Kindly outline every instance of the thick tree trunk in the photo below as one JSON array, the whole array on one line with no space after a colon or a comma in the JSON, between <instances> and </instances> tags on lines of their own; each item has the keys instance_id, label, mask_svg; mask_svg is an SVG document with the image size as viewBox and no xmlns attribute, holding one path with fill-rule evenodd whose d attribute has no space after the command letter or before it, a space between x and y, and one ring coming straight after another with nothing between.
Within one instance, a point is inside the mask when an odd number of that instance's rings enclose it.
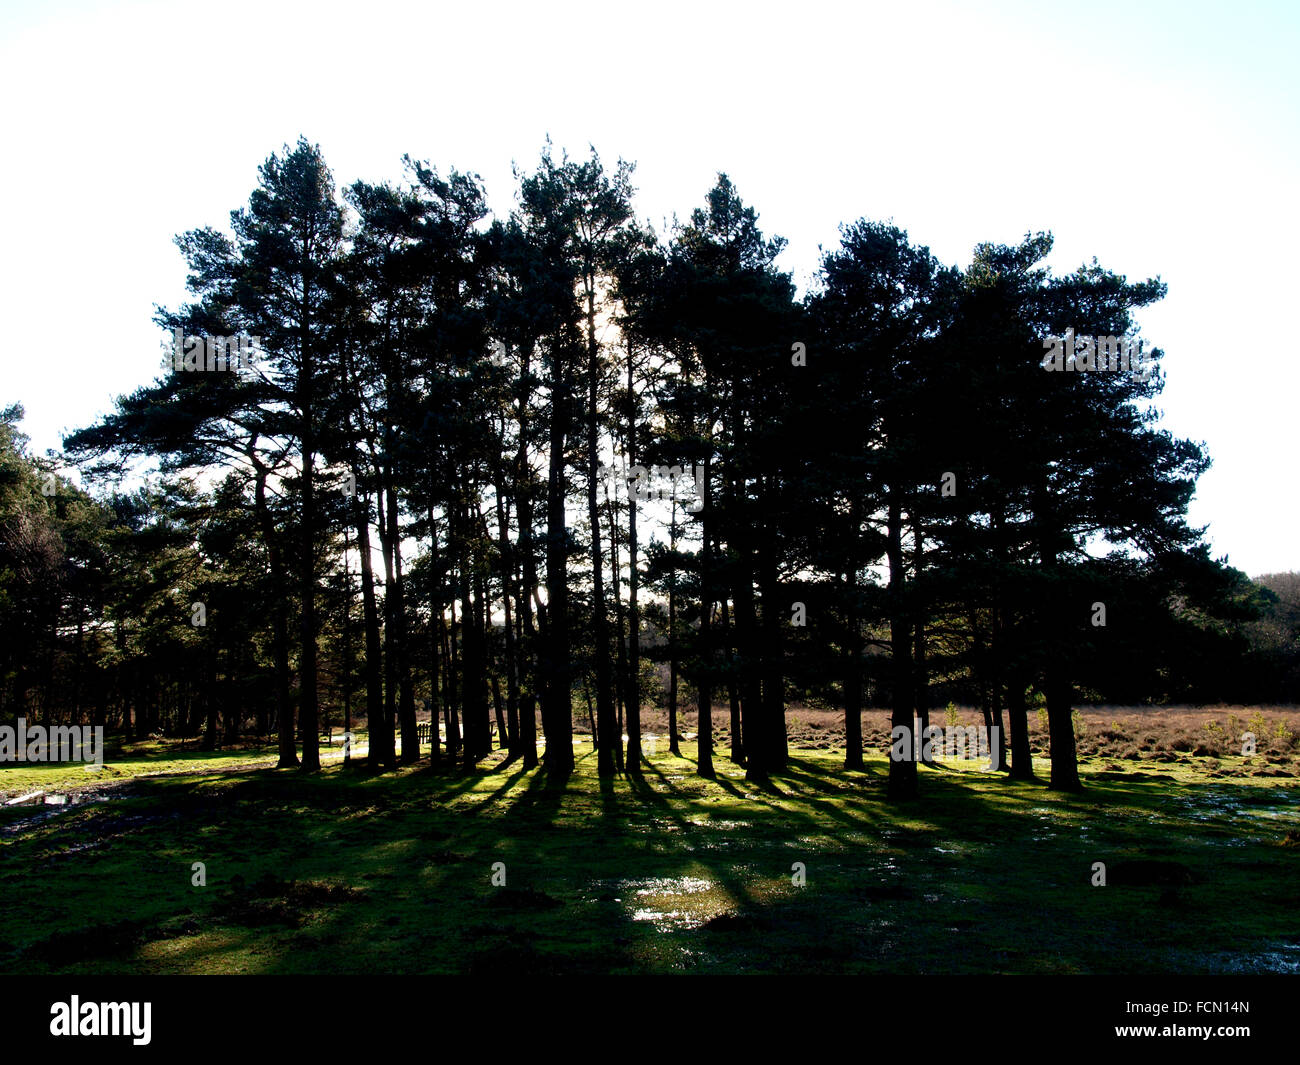
<instances>
[{"instance_id":1,"label":"thick tree trunk","mask_svg":"<svg viewBox=\"0 0 1300 1065\"><path fill-rule=\"evenodd\" d=\"M1010 735L1011 759L1010 778L1020 780L1035 780L1033 768L1027 717L1026 687L1023 678L1013 677L1007 687L1007 700Z\"/></svg>"},{"instance_id":2,"label":"thick tree trunk","mask_svg":"<svg viewBox=\"0 0 1300 1065\"><path fill-rule=\"evenodd\" d=\"M1053 789L1073 792L1083 790L1077 769L1077 756L1072 717L1072 687L1062 670L1054 662L1048 661L1044 690L1046 696L1051 750L1051 767L1049 787Z\"/></svg>"},{"instance_id":3,"label":"thick tree trunk","mask_svg":"<svg viewBox=\"0 0 1300 1065\"><path fill-rule=\"evenodd\" d=\"M1045 575L1053 582L1045 591L1048 600L1040 605L1039 613L1051 635L1043 668L1043 689L1048 711L1051 768L1049 785L1053 790L1080 791L1082 787L1077 770L1077 755L1071 717L1072 687L1065 665L1066 644L1074 627L1064 607L1058 560L1060 556L1052 537L1064 538L1057 532L1049 494L1040 490L1035 509L1039 525L1039 554Z\"/></svg>"}]
</instances>

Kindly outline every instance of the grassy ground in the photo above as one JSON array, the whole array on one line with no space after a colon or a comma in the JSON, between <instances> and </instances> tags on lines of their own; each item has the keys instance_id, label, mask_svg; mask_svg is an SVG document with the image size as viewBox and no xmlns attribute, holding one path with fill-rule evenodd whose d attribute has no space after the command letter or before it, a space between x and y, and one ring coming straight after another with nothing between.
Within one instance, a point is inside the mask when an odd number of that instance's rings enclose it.
<instances>
[{"instance_id":1,"label":"grassy ground","mask_svg":"<svg viewBox=\"0 0 1300 1065\"><path fill-rule=\"evenodd\" d=\"M1247 775L1267 761L1185 756L1169 764L1091 754L1083 763L1086 793L1069 797L976 771L977 761L922 770L923 798L900 808L883 799L887 762L878 753L861 773L844 773L841 753L800 732L795 726L790 771L759 792L722 756L716 783L695 777L692 742L675 759L659 740L642 778L597 779L589 741L579 745L577 773L563 788L513 764L487 763L476 773L414 767L376 778L331 763L315 778L156 748L137 753L129 781L69 807L14 807L0 813L0 972L376 972L1017 972L1021 973L1298 971L1300 928L1295 919L1300 850L1300 793L1293 780ZM1092 887L1095 862L1106 863L1107 887ZM194 862L206 866L206 886L192 886ZM504 885L493 885L494 863L504 863Z\"/></svg>"}]
</instances>

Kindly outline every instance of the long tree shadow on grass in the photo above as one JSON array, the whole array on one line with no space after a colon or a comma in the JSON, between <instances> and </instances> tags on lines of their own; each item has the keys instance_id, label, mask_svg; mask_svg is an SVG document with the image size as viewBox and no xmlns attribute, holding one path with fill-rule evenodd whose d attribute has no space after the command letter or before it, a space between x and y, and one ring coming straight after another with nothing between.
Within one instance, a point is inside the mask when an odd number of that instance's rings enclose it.
<instances>
[{"instance_id":1,"label":"long tree shadow on grass","mask_svg":"<svg viewBox=\"0 0 1300 1065\"><path fill-rule=\"evenodd\" d=\"M406 771L364 780L328 772L310 780L255 773L191 788L174 779L150 781L130 799L60 815L5 839L0 849L0 886L9 898L42 898L42 907L9 908L0 918L0 968L21 972L635 972L639 971L1206 972L1249 963L1293 933L1298 847L1285 845L1300 823L1285 786L1238 784L1196 788L1165 779L1092 779L1087 793L1067 796L963 772L930 776L919 800L897 808L885 801L877 762L853 787L828 759L796 757L777 794L754 791L722 772L710 783L673 770L682 763L661 758L602 786L585 751L572 778L558 784L541 772L494 766L461 779ZM208 862L208 888L190 886L190 860ZM1091 885L1096 861L1113 874L1105 887Z\"/></svg>"}]
</instances>

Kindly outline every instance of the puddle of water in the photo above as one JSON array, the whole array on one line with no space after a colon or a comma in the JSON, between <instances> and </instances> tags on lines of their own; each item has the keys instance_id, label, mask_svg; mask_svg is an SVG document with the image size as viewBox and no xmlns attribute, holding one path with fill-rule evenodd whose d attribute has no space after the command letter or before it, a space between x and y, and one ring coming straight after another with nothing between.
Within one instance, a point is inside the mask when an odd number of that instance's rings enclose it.
<instances>
[{"instance_id":1,"label":"puddle of water","mask_svg":"<svg viewBox=\"0 0 1300 1065\"><path fill-rule=\"evenodd\" d=\"M708 897L717 891L717 884L701 877L683 876L681 877L611 880L594 882L593 886L604 891L607 900L619 902L630 896L627 906L631 920L640 923L649 923L660 933L698 929L714 917L734 909L729 899L716 899ZM694 896L693 905L683 905L683 898Z\"/></svg>"},{"instance_id":2,"label":"puddle of water","mask_svg":"<svg viewBox=\"0 0 1300 1065\"><path fill-rule=\"evenodd\" d=\"M28 828L74 807L99 803L118 797L118 792L95 792L85 795L77 793L64 794L43 792L21 797L26 801L19 803L11 802L4 805L30 809L32 813L17 817L0 825L0 835L16 835Z\"/></svg>"},{"instance_id":3,"label":"puddle of water","mask_svg":"<svg viewBox=\"0 0 1300 1065\"><path fill-rule=\"evenodd\" d=\"M1280 944L1276 948L1248 954L1223 953L1209 956L1219 962L1223 972L1241 974L1300 974L1300 945L1288 944Z\"/></svg>"},{"instance_id":4,"label":"puddle of water","mask_svg":"<svg viewBox=\"0 0 1300 1065\"><path fill-rule=\"evenodd\" d=\"M653 923L657 931L664 932L676 930L691 930L701 927L707 918L692 913L679 911L661 911L649 909L636 909L632 915L632 920Z\"/></svg>"},{"instance_id":5,"label":"puddle of water","mask_svg":"<svg viewBox=\"0 0 1300 1065\"><path fill-rule=\"evenodd\" d=\"M647 885L635 891L638 896L654 895L658 896L691 894L710 890L714 886L712 882L704 879L686 876L678 878L657 878L640 882ZM630 887L632 882L628 882Z\"/></svg>"}]
</instances>

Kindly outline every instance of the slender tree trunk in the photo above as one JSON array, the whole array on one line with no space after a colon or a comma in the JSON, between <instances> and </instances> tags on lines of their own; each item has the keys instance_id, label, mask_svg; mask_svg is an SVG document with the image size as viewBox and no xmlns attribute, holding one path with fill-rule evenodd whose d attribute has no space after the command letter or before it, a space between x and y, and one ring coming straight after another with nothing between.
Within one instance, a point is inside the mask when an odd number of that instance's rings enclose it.
<instances>
[{"instance_id":1,"label":"slender tree trunk","mask_svg":"<svg viewBox=\"0 0 1300 1065\"><path fill-rule=\"evenodd\" d=\"M514 570L513 555L508 534L508 517L504 503L505 479L503 475L497 477L496 494L496 513L498 529L498 552L499 574L504 615L505 667L507 688L506 705L506 720L511 758L522 755L519 710L518 654L512 610L511 597Z\"/></svg>"},{"instance_id":2,"label":"slender tree trunk","mask_svg":"<svg viewBox=\"0 0 1300 1065\"><path fill-rule=\"evenodd\" d=\"M315 552L317 513L314 478L315 442L312 356L306 342L307 331L304 325L298 378L300 409L302 413L301 527L300 562L300 709L299 718L302 740L302 769L308 773L320 769L318 732L319 724Z\"/></svg>"},{"instance_id":3,"label":"slender tree trunk","mask_svg":"<svg viewBox=\"0 0 1300 1065\"><path fill-rule=\"evenodd\" d=\"M1047 621L1047 630L1052 636L1043 669L1043 689L1048 711L1051 767L1049 787L1055 790L1082 791L1077 769L1077 754L1071 716L1072 706L1072 687L1064 663L1065 643L1075 627L1063 604L1064 595L1059 567L1059 555L1052 540L1056 527L1047 493L1041 490L1035 508L1039 526L1039 554L1046 576L1053 578L1047 600L1038 613Z\"/></svg>"},{"instance_id":4,"label":"slender tree trunk","mask_svg":"<svg viewBox=\"0 0 1300 1065\"><path fill-rule=\"evenodd\" d=\"M887 555L889 567L887 594L889 604L892 677L891 755L887 796L893 800L915 797L917 793L917 768L915 757L920 744L914 733L912 655L911 628L907 610L905 580L905 566L902 544L902 514L897 486L892 484L887 489ZM901 737L905 742L896 744Z\"/></svg>"},{"instance_id":5,"label":"slender tree trunk","mask_svg":"<svg viewBox=\"0 0 1300 1065\"><path fill-rule=\"evenodd\" d=\"M520 717L521 734L520 741L524 761L523 768L529 770L537 767L536 717L537 705L536 696L538 675L536 651L539 641L533 625L531 601L533 590L537 588L537 575L534 561L531 528L524 545L525 557L523 567L527 591L519 597L520 624L523 633L522 646L526 668L526 681L521 694ZM520 518L521 526L526 522L531 524L531 506L525 511L521 502Z\"/></svg>"},{"instance_id":6,"label":"slender tree trunk","mask_svg":"<svg viewBox=\"0 0 1300 1065\"><path fill-rule=\"evenodd\" d=\"M702 547L701 552L701 584L700 667L698 687L697 772L701 777L712 778L716 775L713 764L712 707L713 681L713 649L711 637L711 617L713 606L713 567L710 535L709 504L706 498L701 512ZM704 482L707 498L709 483L709 465L706 459Z\"/></svg>"},{"instance_id":7,"label":"slender tree trunk","mask_svg":"<svg viewBox=\"0 0 1300 1065\"><path fill-rule=\"evenodd\" d=\"M490 684L498 739L497 748L509 750L511 746L511 734L506 721L499 676L496 671L491 671L490 676Z\"/></svg>"},{"instance_id":8,"label":"slender tree trunk","mask_svg":"<svg viewBox=\"0 0 1300 1065\"><path fill-rule=\"evenodd\" d=\"M462 701L464 728L464 762L470 769L491 750L489 709L487 703L483 634L479 608L471 597L471 587L477 591L481 607L483 593L479 578L471 571L469 539L475 523L468 491L463 491L460 506L463 510L459 541L462 599L462 650L463 654Z\"/></svg>"},{"instance_id":9,"label":"slender tree trunk","mask_svg":"<svg viewBox=\"0 0 1300 1065\"><path fill-rule=\"evenodd\" d=\"M680 757L678 726L678 698L679 658L677 627L677 581L676 577L677 527L677 506L675 492L671 503L670 534L671 569L669 574L668 615L669 668L668 713L669 745L671 754Z\"/></svg>"},{"instance_id":10,"label":"slender tree trunk","mask_svg":"<svg viewBox=\"0 0 1300 1065\"><path fill-rule=\"evenodd\" d=\"M439 590L435 587L432 592L429 605L430 615L429 624L430 676L430 734L431 746L430 759L431 765L440 765L441 757L439 726L441 712L440 673L440 657L443 623L442 607L439 597ZM437 531L432 502L427 507L430 533L429 563L431 574L438 574L438 554Z\"/></svg>"},{"instance_id":11,"label":"slender tree trunk","mask_svg":"<svg viewBox=\"0 0 1300 1065\"><path fill-rule=\"evenodd\" d=\"M634 495L629 500L629 573L628 644L628 666L626 687L627 709L627 765L630 772L639 773L642 756L640 672L640 625L638 599L639 586L638 553L637 500ZM629 461L635 463L637 459L636 413L633 374L633 357L630 339L628 345L628 410L627 447Z\"/></svg>"},{"instance_id":12,"label":"slender tree trunk","mask_svg":"<svg viewBox=\"0 0 1300 1065\"><path fill-rule=\"evenodd\" d=\"M402 764L411 764L419 760L419 745L413 682L408 641L404 578L401 551L401 536L398 518L398 505L396 491L390 479L388 517L394 580L392 590L393 604L392 619L396 641L396 661L399 690L399 715L402 743Z\"/></svg>"},{"instance_id":13,"label":"slender tree trunk","mask_svg":"<svg viewBox=\"0 0 1300 1065\"><path fill-rule=\"evenodd\" d=\"M274 606L272 612L273 653L276 675L276 698L279 750L278 768L298 766L294 729L294 718L290 689L289 660L288 585L278 538L266 499L266 481L268 470L258 462L256 466L256 507L263 538L267 548Z\"/></svg>"},{"instance_id":14,"label":"slender tree trunk","mask_svg":"<svg viewBox=\"0 0 1300 1065\"><path fill-rule=\"evenodd\" d=\"M565 521L565 454L569 400L563 365L564 352L553 354L547 505L547 625L546 688L543 701L543 728L545 739L545 759L547 772L565 778L573 772L570 642L568 608L568 581L567 572L568 532Z\"/></svg>"},{"instance_id":15,"label":"slender tree trunk","mask_svg":"<svg viewBox=\"0 0 1300 1065\"><path fill-rule=\"evenodd\" d=\"M862 770L864 766L862 743L862 663L863 641L858 602L858 575L855 562L851 561L846 583L847 592L846 617L844 693L845 697L846 769ZM854 538L856 543L857 528L854 524Z\"/></svg>"},{"instance_id":16,"label":"slender tree trunk","mask_svg":"<svg viewBox=\"0 0 1300 1065\"><path fill-rule=\"evenodd\" d=\"M398 597L395 611L399 632L398 666L399 682L399 716L402 738L402 760L404 764L416 763L420 758L411 647L409 636L409 622L406 614L403 570L399 539L395 548L396 589Z\"/></svg>"},{"instance_id":17,"label":"slender tree trunk","mask_svg":"<svg viewBox=\"0 0 1300 1065\"><path fill-rule=\"evenodd\" d=\"M533 629L531 599L538 586L533 535L532 486L527 454L528 424L528 397L526 386L529 376L532 344L521 346L521 385L517 400L519 427L519 447L515 462L515 483L523 586L518 597L519 621L523 637L520 642L521 662L520 744L525 771L537 766L536 722L536 697L539 674L536 658L538 642Z\"/></svg>"},{"instance_id":18,"label":"slender tree trunk","mask_svg":"<svg viewBox=\"0 0 1300 1065\"><path fill-rule=\"evenodd\" d=\"M461 673L461 658L458 654L456 637L457 629L456 602L454 596L450 605L451 617L446 633L446 650L445 659L448 664L446 675L447 680L445 704L448 758L455 762L461 753L461 734L458 721L458 708L463 701L463 693L458 695L458 679Z\"/></svg>"},{"instance_id":19,"label":"slender tree trunk","mask_svg":"<svg viewBox=\"0 0 1300 1065\"><path fill-rule=\"evenodd\" d=\"M762 680L762 711L765 719L769 749L769 768L781 770L789 763L788 739L785 720L783 620L789 617L781 600L777 561L777 530L771 516L775 511L775 490L767 476L760 478L765 502L762 508L765 533L759 540L757 547L758 577L762 599L762 614L759 638L762 654L759 672Z\"/></svg>"},{"instance_id":20,"label":"slender tree trunk","mask_svg":"<svg viewBox=\"0 0 1300 1065\"><path fill-rule=\"evenodd\" d=\"M730 758L734 765L745 766L744 731L739 693L737 688L735 663L736 659L734 628L727 599L723 598L720 607L720 617L721 635L718 643L727 648L728 667L726 681L730 715Z\"/></svg>"},{"instance_id":21,"label":"slender tree trunk","mask_svg":"<svg viewBox=\"0 0 1300 1065\"><path fill-rule=\"evenodd\" d=\"M369 499L358 489L354 501L354 514L360 559L366 651L366 689L367 693L368 763L372 769L392 768L395 764L394 740L390 723L385 722L383 711L382 661L379 618L374 583L370 536Z\"/></svg>"},{"instance_id":22,"label":"slender tree trunk","mask_svg":"<svg viewBox=\"0 0 1300 1065\"><path fill-rule=\"evenodd\" d=\"M616 510L607 486L605 505L610 533L610 555L611 571L610 586L615 614L615 651L617 658L614 689L616 710L616 729L617 739L613 746L616 771L623 771L624 710L626 691L628 663L621 592L619 588L620 580L620 562ZM629 492L629 506L636 505L631 501Z\"/></svg>"},{"instance_id":23,"label":"slender tree trunk","mask_svg":"<svg viewBox=\"0 0 1300 1065\"><path fill-rule=\"evenodd\" d=\"M351 763L352 699L352 683L355 667L355 659L351 621L353 598L348 557L350 549L348 530L345 524L344 529L344 551L343 558L344 568L343 615L342 619L344 664L343 694L345 719L344 724L344 755L343 762L346 767Z\"/></svg>"},{"instance_id":24,"label":"slender tree trunk","mask_svg":"<svg viewBox=\"0 0 1300 1065\"><path fill-rule=\"evenodd\" d=\"M396 728L398 663L400 638L395 614L397 598L393 559L393 540L388 520L387 493L384 483L388 480L387 475L381 473L381 484L376 492L377 524L384 570L383 626L383 669L384 685L383 712L385 733L394 733L394 758L396 758Z\"/></svg>"},{"instance_id":25,"label":"slender tree trunk","mask_svg":"<svg viewBox=\"0 0 1300 1065\"><path fill-rule=\"evenodd\" d=\"M596 338L594 300L595 280L589 273L587 277L587 325L586 329L588 361L587 418L587 499L591 538L592 614L597 718L600 734L597 750L598 774L603 777L615 773L614 746L621 742L615 727L612 688L611 654L606 609L598 503L598 442L599 350Z\"/></svg>"},{"instance_id":26,"label":"slender tree trunk","mask_svg":"<svg viewBox=\"0 0 1300 1065\"><path fill-rule=\"evenodd\" d=\"M933 762L933 751L926 757L927 750L924 742L930 722L929 675L926 654L925 609L918 596L912 615L914 644L913 663L915 714L921 740L921 756L923 761ZM913 540L913 572L916 583L913 587L919 589L924 562L924 533L920 520L914 515L912 524Z\"/></svg>"},{"instance_id":27,"label":"slender tree trunk","mask_svg":"<svg viewBox=\"0 0 1300 1065\"><path fill-rule=\"evenodd\" d=\"M990 771L1006 771L1007 767L1005 754L1007 735L1003 725L1002 706L1002 696L1004 688L1001 664L1003 637L1000 618L1000 611L995 597L991 613L992 622L990 657L989 710L989 735Z\"/></svg>"},{"instance_id":28,"label":"slender tree trunk","mask_svg":"<svg viewBox=\"0 0 1300 1065\"><path fill-rule=\"evenodd\" d=\"M741 722L744 732L744 752L747 781L765 781L775 766L771 722L764 716L762 703L760 630L756 616L752 576L748 566L740 561L749 558L750 548L747 535L736 550L733 628L738 647L739 681L742 708Z\"/></svg>"}]
</instances>

